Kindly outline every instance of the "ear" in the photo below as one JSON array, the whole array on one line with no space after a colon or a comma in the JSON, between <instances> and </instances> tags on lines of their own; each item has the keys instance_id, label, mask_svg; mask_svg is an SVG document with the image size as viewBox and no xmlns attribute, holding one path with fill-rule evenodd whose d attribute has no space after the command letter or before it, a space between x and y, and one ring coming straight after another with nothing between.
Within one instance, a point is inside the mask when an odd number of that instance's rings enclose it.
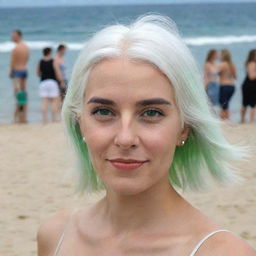
<instances>
[{"instance_id":1,"label":"ear","mask_svg":"<svg viewBox=\"0 0 256 256\"><path fill-rule=\"evenodd\" d=\"M184 143L187 139L189 135L190 131L190 127L186 124L184 124L184 128L183 126L181 133L180 131L180 135L177 141L177 146L182 146L182 141L184 141Z\"/></svg>"}]
</instances>

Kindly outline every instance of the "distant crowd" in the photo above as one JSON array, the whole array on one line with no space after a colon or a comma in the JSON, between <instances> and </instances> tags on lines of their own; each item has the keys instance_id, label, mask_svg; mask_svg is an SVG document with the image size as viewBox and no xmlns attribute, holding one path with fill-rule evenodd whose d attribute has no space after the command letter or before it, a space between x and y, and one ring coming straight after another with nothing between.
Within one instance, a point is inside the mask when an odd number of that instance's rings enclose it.
<instances>
[{"instance_id":1,"label":"distant crowd","mask_svg":"<svg viewBox=\"0 0 256 256\"><path fill-rule=\"evenodd\" d=\"M44 48L42 52L43 56L37 65L36 72L40 80L39 89L39 94L42 100L41 110L42 114L42 121L45 125L48 121L47 114L49 106L51 111L51 121L55 122L58 121L58 116L66 92L67 84L66 66L64 56L66 52L66 45L61 44L57 47L56 56L52 57L52 49L49 47ZM16 45L11 54L10 76L13 82L13 89L16 100L16 104L14 114L14 123L27 123L27 114L28 110L27 105L27 90L26 86L28 74L27 67L29 59L29 48L22 39L22 33L19 29L12 32L12 40Z\"/></svg>"},{"instance_id":2,"label":"distant crowd","mask_svg":"<svg viewBox=\"0 0 256 256\"><path fill-rule=\"evenodd\" d=\"M229 119L230 115L229 107L229 103L235 91L235 83L237 76L236 68L232 60L230 52L226 49L221 50L219 55L216 49L211 49L208 53L206 59L204 68L205 88L210 101L213 106L220 106L220 118L224 120ZM256 49L254 49L249 52L246 62L245 61L246 76L241 86L242 90L241 118L240 122L244 124L247 109L250 108L250 122L254 121L256 110ZM218 65L216 62L220 57L220 61Z\"/></svg>"},{"instance_id":3,"label":"distant crowd","mask_svg":"<svg viewBox=\"0 0 256 256\"><path fill-rule=\"evenodd\" d=\"M67 87L67 81L66 66L64 56L66 52L66 45L60 44L57 49L55 57L52 54L52 49L48 47L44 48L42 52L43 56L39 62L37 68L37 74L40 79L39 90L39 94L42 100L41 107L42 117L42 121L45 125L48 121L47 113L49 105L51 112L51 121L57 121L58 117ZM221 119L226 120L230 118L229 103L235 91L235 84L237 76L236 68L232 60L230 52L226 49L221 50L219 55L216 49L211 49L207 55L204 67L204 75L206 92L213 107L220 106L220 112L219 114ZM12 32L12 40L16 45L11 54L11 58L10 77L13 82L13 87L16 103L14 114L14 122L19 123L27 123L27 94L26 83L28 74L27 69L27 65L29 58L29 49L22 39L22 33L19 29ZM241 123L244 123L247 109L250 108L250 122L254 121L256 110L256 48L249 52L248 57L245 63L246 73L247 73L242 85ZM220 62L216 62L220 59Z\"/></svg>"}]
</instances>

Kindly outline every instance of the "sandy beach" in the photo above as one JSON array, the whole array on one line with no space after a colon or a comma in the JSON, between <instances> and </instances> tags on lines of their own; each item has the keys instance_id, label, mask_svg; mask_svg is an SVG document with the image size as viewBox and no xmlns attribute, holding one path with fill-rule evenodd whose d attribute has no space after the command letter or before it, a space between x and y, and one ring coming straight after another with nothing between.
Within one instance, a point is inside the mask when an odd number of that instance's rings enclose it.
<instances>
[{"instance_id":1,"label":"sandy beach","mask_svg":"<svg viewBox=\"0 0 256 256\"><path fill-rule=\"evenodd\" d=\"M79 197L74 194L74 181L71 174L74 166L72 155L67 143L61 124L51 124L44 126L40 124L32 124L28 125L0 125L0 146L1 150L0 159L0 207L1 211L0 220L0 255L9 256L36 255L36 235L39 224L60 210L86 206L96 200L102 195L96 195ZM247 240L256 249L256 154L254 149L254 154L249 161L237 164L241 171L241 175L245 178L245 182L240 185L223 188L217 188L210 192L200 194L188 193L184 195L188 200L221 226L229 230ZM228 139L233 142L256 146L256 123L250 124L225 126L224 131Z\"/></svg>"}]
</instances>

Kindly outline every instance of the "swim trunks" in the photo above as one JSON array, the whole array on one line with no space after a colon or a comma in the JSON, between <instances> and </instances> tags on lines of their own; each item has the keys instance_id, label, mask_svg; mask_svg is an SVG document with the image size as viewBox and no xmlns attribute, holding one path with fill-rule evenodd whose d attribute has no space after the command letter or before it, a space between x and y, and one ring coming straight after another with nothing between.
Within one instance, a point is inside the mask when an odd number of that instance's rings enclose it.
<instances>
[{"instance_id":1,"label":"swim trunks","mask_svg":"<svg viewBox=\"0 0 256 256\"><path fill-rule=\"evenodd\" d=\"M26 79L28 75L28 72L25 70L12 70L11 74L11 78L17 78Z\"/></svg>"},{"instance_id":2,"label":"swim trunks","mask_svg":"<svg viewBox=\"0 0 256 256\"><path fill-rule=\"evenodd\" d=\"M27 93L24 91L18 91L16 94L16 103L19 108L20 111L22 111L24 106L27 104Z\"/></svg>"}]
</instances>

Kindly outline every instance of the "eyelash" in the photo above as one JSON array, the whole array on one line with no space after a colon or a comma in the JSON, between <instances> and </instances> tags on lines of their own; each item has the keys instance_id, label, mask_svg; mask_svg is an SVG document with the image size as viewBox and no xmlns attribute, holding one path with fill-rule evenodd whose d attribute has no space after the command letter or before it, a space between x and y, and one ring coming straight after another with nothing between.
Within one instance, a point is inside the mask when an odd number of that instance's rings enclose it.
<instances>
[{"instance_id":1,"label":"eyelash","mask_svg":"<svg viewBox=\"0 0 256 256\"><path fill-rule=\"evenodd\" d=\"M144 109L143 112L143 114L147 112L148 111L154 111L158 114L157 116L153 116L152 118L149 116L143 116L150 119L151 119L155 117L165 116L163 112L160 110L156 108L147 108L149 109ZM114 115L112 110L109 109L105 107L96 107L96 108L92 110L91 115L98 115L99 111L98 113L98 111L102 110L106 110L111 112ZM110 115L100 115L99 113L99 115L103 117L106 116L108 117Z\"/></svg>"}]
</instances>

